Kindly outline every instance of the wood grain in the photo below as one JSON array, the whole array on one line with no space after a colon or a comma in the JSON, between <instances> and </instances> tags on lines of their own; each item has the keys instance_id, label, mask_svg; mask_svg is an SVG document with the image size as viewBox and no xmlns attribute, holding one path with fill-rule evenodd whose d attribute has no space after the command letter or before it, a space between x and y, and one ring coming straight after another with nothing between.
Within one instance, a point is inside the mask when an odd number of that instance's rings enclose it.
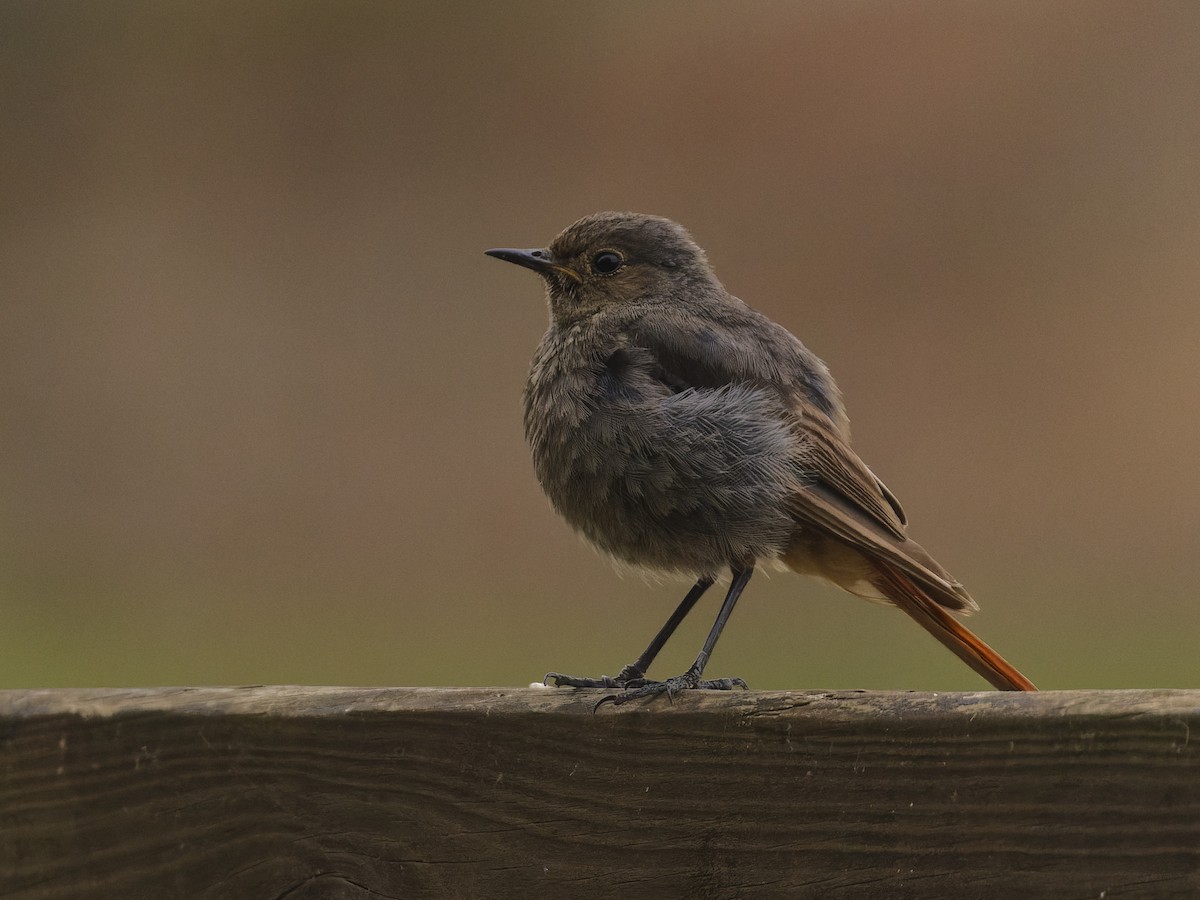
<instances>
[{"instance_id":1,"label":"wood grain","mask_svg":"<svg viewBox=\"0 0 1200 900\"><path fill-rule=\"evenodd\" d=\"M949 694L828 692L696 694L591 713L597 692L520 689L381 689L261 687L0 691L0 896L7 898L121 898L712 897L1200 897L1200 739L1200 690Z\"/></svg>"}]
</instances>

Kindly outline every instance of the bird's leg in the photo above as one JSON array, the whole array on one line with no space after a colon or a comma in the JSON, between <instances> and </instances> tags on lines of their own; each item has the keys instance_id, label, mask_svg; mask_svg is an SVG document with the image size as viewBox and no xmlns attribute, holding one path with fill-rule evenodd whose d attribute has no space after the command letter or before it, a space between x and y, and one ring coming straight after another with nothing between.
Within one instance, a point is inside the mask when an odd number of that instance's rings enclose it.
<instances>
[{"instance_id":1,"label":"bird's leg","mask_svg":"<svg viewBox=\"0 0 1200 900\"><path fill-rule=\"evenodd\" d=\"M682 691L696 688L705 689L730 690L736 687L747 688L746 683L740 678L708 680L701 680L704 668L727 621L739 597L754 571L754 566L732 569L733 579L716 620L700 652L692 666L682 675L659 682L647 682L643 680L640 684L628 685L624 693L601 698L597 707L608 701L618 705L636 698L656 696L665 693L670 697Z\"/></svg>"},{"instance_id":2,"label":"bird's leg","mask_svg":"<svg viewBox=\"0 0 1200 900\"><path fill-rule=\"evenodd\" d=\"M552 680L555 686L616 688L637 687L645 684L645 675L649 667L667 641L714 580L712 576L706 575L701 577L689 591L646 649L634 662L625 666L617 676L601 676L597 678L578 677L552 672L545 676L543 683L549 685Z\"/></svg>"}]
</instances>

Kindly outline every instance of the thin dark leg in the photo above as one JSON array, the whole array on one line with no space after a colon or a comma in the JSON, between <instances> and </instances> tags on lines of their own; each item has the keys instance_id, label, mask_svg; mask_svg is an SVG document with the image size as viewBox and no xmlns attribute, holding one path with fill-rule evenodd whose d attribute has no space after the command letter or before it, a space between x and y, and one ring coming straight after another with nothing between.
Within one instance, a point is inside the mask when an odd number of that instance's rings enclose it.
<instances>
[{"instance_id":1,"label":"thin dark leg","mask_svg":"<svg viewBox=\"0 0 1200 900\"><path fill-rule=\"evenodd\" d=\"M692 666L682 675L660 682L648 682L620 694L603 698L597 706L610 701L618 705L635 698L654 696L665 693L672 696L680 691L697 688L729 690L736 686L745 687L745 682L740 679L722 679L702 681L701 676L718 639L740 595L753 574L753 566L732 569L733 579L714 624L700 652Z\"/></svg>"},{"instance_id":2,"label":"thin dark leg","mask_svg":"<svg viewBox=\"0 0 1200 900\"><path fill-rule=\"evenodd\" d=\"M714 577L706 575L700 578L689 591L646 649L635 662L625 666L616 677L584 678L552 672L545 676L543 683L549 684L552 679L556 686L621 688L644 683L645 674L659 652L700 598L713 583Z\"/></svg>"}]
</instances>

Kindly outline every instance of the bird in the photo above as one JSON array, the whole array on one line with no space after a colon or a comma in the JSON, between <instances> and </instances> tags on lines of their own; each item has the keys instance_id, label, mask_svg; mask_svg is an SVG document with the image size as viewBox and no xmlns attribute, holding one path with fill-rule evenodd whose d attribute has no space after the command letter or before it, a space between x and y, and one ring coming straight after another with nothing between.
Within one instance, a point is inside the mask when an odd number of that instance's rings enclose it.
<instances>
[{"instance_id":1,"label":"bird","mask_svg":"<svg viewBox=\"0 0 1200 900\"><path fill-rule=\"evenodd\" d=\"M643 653L613 676L588 677L549 672L544 685L615 690L600 701L616 704L694 689L728 690L747 687L741 678L705 679L705 667L737 601L757 568L775 565L820 578L862 598L895 606L907 614L998 690L1035 691L1033 683L955 618L979 608L965 588L908 535L908 519L897 498L852 449L846 407L827 366L790 331L728 292L686 228L662 216L601 211L575 221L542 249L491 248L486 255L532 270L543 279L550 322L534 353L523 395L523 423L537 478L555 511L595 547L622 565L696 580ZM660 650L702 596L727 569L731 580L717 617L693 665L682 675L654 681L646 674Z\"/></svg>"}]
</instances>

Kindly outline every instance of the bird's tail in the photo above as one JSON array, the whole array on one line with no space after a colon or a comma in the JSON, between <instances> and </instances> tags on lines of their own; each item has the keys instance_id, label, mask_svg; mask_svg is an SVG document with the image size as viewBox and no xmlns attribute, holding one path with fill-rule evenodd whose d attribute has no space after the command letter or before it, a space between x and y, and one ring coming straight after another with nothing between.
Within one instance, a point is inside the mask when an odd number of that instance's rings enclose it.
<instances>
[{"instance_id":1,"label":"bird's tail","mask_svg":"<svg viewBox=\"0 0 1200 900\"><path fill-rule=\"evenodd\" d=\"M876 576L871 583L896 606L906 613L997 689L1013 691L1037 691L1036 686L968 629L940 604L929 596L912 578L886 562L875 559Z\"/></svg>"}]
</instances>

